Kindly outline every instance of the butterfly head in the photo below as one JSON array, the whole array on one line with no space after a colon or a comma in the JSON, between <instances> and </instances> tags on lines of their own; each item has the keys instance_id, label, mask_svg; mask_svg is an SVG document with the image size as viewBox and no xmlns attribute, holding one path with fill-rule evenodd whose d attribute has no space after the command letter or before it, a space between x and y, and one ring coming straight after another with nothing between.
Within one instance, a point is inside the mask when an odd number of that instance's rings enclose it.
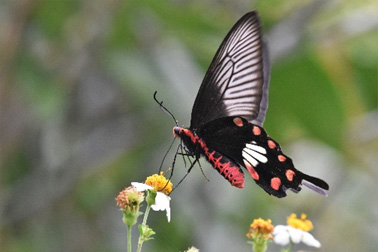
<instances>
[{"instance_id":1,"label":"butterfly head","mask_svg":"<svg viewBox=\"0 0 378 252\"><path fill-rule=\"evenodd\" d=\"M173 133L174 137L181 137L183 133L184 129L182 127L174 126L173 129Z\"/></svg>"}]
</instances>

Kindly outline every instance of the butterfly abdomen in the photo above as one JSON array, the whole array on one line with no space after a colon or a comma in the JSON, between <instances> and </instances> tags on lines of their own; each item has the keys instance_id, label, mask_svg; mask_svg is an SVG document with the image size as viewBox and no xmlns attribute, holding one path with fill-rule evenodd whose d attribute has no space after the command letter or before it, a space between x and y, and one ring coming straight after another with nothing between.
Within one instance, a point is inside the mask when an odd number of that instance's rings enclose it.
<instances>
[{"instance_id":1,"label":"butterfly abdomen","mask_svg":"<svg viewBox=\"0 0 378 252\"><path fill-rule=\"evenodd\" d=\"M234 162L225 156L214 150L210 152L208 148L205 149L205 154L206 158L221 175L225 178L234 186L239 188L243 188L244 186L244 174L238 165Z\"/></svg>"}]
</instances>

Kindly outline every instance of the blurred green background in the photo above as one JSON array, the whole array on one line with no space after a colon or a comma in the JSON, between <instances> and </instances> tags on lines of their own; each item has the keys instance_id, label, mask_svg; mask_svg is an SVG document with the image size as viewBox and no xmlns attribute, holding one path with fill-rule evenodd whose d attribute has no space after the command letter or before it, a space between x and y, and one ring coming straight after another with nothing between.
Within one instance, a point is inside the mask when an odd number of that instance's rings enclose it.
<instances>
[{"instance_id":1,"label":"blurred green background","mask_svg":"<svg viewBox=\"0 0 378 252\"><path fill-rule=\"evenodd\" d=\"M189 126L190 111L203 76L220 43L233 24L247 11L258 9L270 48L272 68L269 108L264 128L281 144L286 154L292 157L297 168L304 172L323 178L330 184L329 196L324 198L307 189L298 194L290 193L285 199L277 199L268 195L249 178L243 190L233 188L203 160L202 164L208 183L197 166L171 196L172 220L168 224L164 212L150 212L149 225L157 232L155 239L144 244L144 251L183 251L193 245L203 251L251 251L245 236L253 218L271 218L274 224L284 224L289 213L307 213L316 228L311 232L322 244L320 251L376 251L378 231L378 3L374 0L287 0L234 1L200 0L128 0L0 0L0 104L1 108L0 149L0 250L9 252L28 251L126 251L126 230L114 200L118 193L133 181L144 181L145 177L156 173L172 138L173 121L161 111L152 98L154 90L183 126ZM180 159L176 165L173 183L177 183L187 171ZM173 157L173 151L168 156L164 169L169 167ZM268 251L280 251L277 246L271 245ZM299 245L296 249L316 250Z\"/></svg>"}]
</instances>

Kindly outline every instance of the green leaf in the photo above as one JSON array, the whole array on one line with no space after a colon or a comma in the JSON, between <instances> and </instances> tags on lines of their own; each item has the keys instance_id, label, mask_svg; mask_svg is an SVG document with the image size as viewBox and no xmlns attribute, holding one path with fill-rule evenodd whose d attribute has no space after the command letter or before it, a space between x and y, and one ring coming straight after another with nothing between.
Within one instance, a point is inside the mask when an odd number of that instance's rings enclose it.
<instances>
[{"instance_id":1,"label":"green leaf","mask_svg":"<svg viewBox=\"0 0 378 252\"><path fill-rule=\"evenodd\" d=\"M154 238L152 236L156 233L147 225L138 225L138 227L140 234L140 241L144 242L150 240Z\"/></svg>"}]
</instances>

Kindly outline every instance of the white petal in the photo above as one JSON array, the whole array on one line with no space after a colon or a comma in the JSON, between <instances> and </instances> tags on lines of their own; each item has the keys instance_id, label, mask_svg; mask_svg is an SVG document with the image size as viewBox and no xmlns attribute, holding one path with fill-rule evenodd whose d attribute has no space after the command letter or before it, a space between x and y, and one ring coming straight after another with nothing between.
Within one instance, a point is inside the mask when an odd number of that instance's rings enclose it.
<instances>
[{"instance_id":1,"label":"white petal","mask_svg":"<svg viewBox=\"0 0 378 252\"><path fill-rule=\"evenodd\" d=\"M274 228L274 229L273 235L280 234L278 233L284 232L288 232L287 230L287 226L283 225L276 225Z\"/></svg>"},{"instance_id":2,"label":"white petal","mask_svg":"<svg viewBox=\"0 0 378 252\"><path fill-rule=\"evenodd\" d=\"M320 248L321 246L320 242L314 238L311 234L307 232L303 232L302 241L304 243L309 246L316 247L316 248Z\"/></svg>"},{"instance_id":3,"label":"white petal","mask_svg":"<svg viewBox=\"0 0 378 252\"><path fill-rule=\"evenodd\" d=\"M171 213L169 205L166 210L166 214L168 222L170 222Z\"/></svg>"},{"instance_id":4,"label":"white petal","mask_svg":"<svg viewBox=\"0 0 378 252\"><path fill-rule=\"evenodd\" d=\"M135 187L137 191L145 191L151 189L152 189L154 188L150 186L143 183L133 182L131 184Z\"/></svg>"},{"instance_id":5,"label":"white petal","mask_svg":"<svg viewBox=\"0 0 378 252\"><path fill-rule=\"evenodd\" d=\"M287 230L283 232L280 232L274 235L274 242L279 245L284 246L288 245L290 241L289 236L289 232L288 234Z\"/></svg>"},{"instance_id":6,"label":"white petal","mask_svg":"<svg viewBox=\"0 0 378 252\"><path fill-rule=\"evenodd\" d=\"M302 230L291 227L288 227L289 234L292 241L294 243L298 244L302 240L302 236L303 232Z\"/></svg>"},{"instance_id":7,"label":"white petal","mask_svg":"<svg viewBox=\"0 0 378 252\"><path fill-rule=\"evenodd\" d=\"M155 200L155 204L150 207L155 211L162 211L166 210L168 222L170 222L170 197L158 191Z\"/></svg>"},{"instance_id":8,"label":"white petal","mask_svg":"<svg viewBox=\"0 0 378 252\"><path fill-rule=\"evenodd\" d=\"M168 205L169 208L169 202L170 198L163 193L159 192L158 191L155 200L155 204L151 206L154 211L162 211L166 209Z\"/></svg>"}]
</instances>

